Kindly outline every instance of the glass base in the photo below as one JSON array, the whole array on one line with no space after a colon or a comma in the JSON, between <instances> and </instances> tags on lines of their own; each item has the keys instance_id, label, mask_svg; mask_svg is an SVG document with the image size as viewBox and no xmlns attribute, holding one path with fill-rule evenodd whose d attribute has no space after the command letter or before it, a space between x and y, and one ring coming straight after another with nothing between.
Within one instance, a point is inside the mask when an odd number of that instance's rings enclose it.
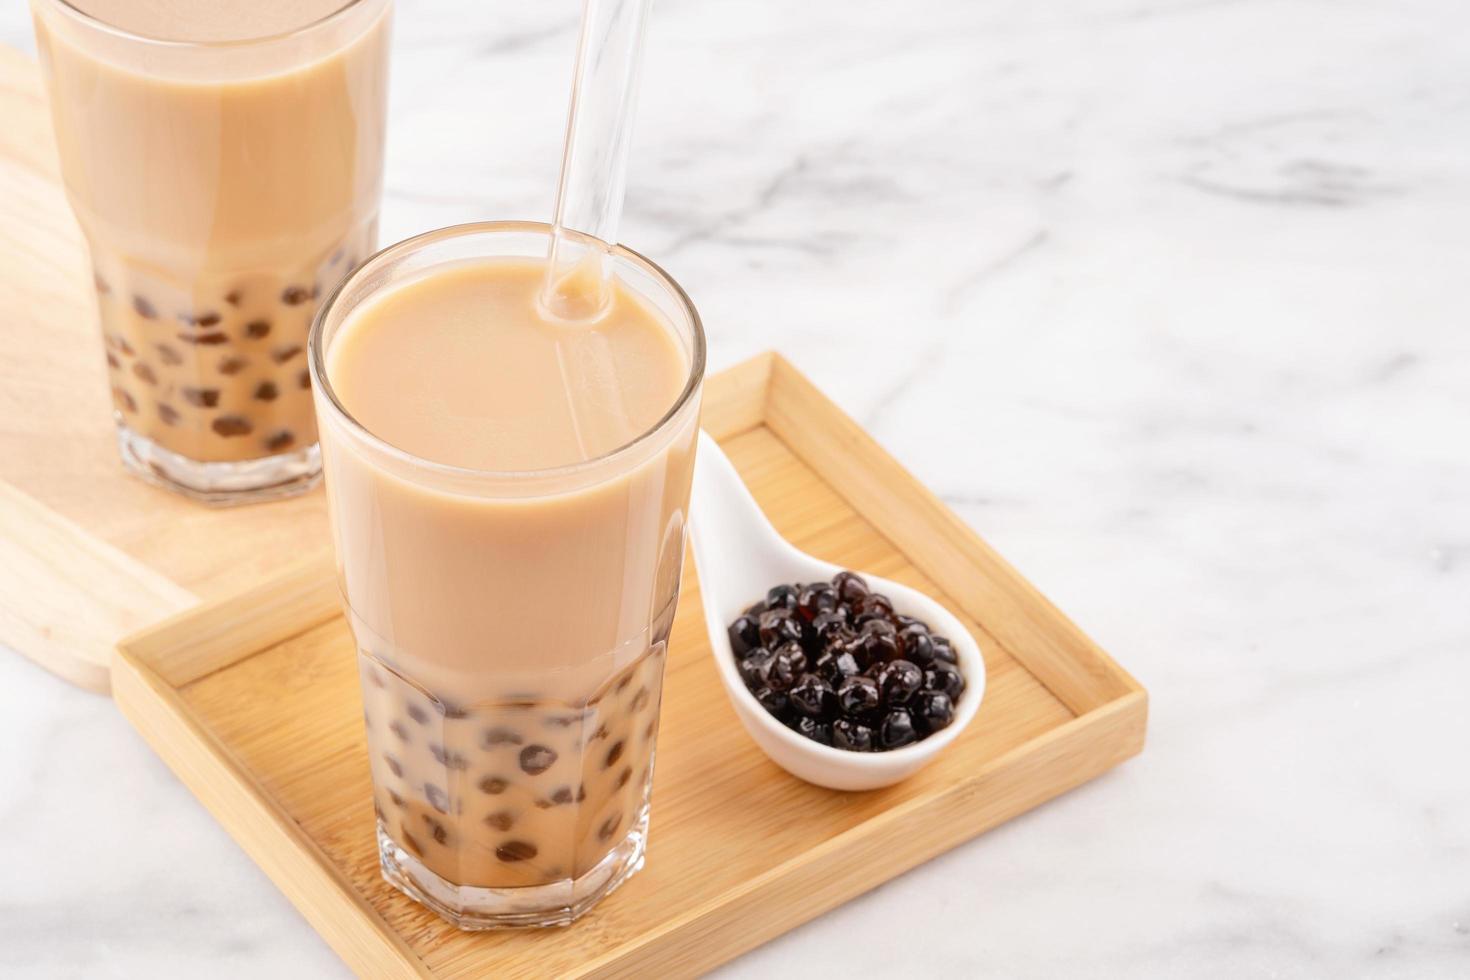
<instances>
[{"instance_id":1,"label":"glass base","mask_svg":"<svg viewBox=\"0 0 1470 980\"><path fill-rule=\"evenodd\" d=\"M381 873L386 881L414 900L420 902L460 929L474 931L507 928L564 926L570 925L644 866L649 811L646 805L625 838L591 869L582 875L543 885L512 888L491 888L457 885L441 878L393 841L378 821L377 834Z\"/></svg>"},{"instance_id":2,"label":"glass base","mask_svg":"<svg viewBox=\"0 0 1470 980\"><path fill-rule=\"evenodd\" d=\"M263 458L233 462L203 462L189 459L163 447L119 422L117 432L119 450L125 469L146 482L212 506L226 506L253 503L294 496L313 488L321 478L320 448L316 443L299 450Z\"/></svg>"}]
</instances>

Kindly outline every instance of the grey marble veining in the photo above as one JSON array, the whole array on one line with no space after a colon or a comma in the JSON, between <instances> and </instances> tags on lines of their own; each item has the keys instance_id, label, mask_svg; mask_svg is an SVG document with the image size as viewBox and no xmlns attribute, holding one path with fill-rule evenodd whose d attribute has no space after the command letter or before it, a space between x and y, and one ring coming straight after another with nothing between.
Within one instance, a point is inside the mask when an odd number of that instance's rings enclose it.
<instances>
[{"instance_id":1,"label":"grey marble veining","mask_svg":"<svg viewBox=\"0 0 1470 980\"><path fill-rule=\"evenodd\" d=\"M1470 264L1470 8L1453 0L1119 0L874 3L659 0L652 25L623 239L671 269L702 308L716 368L771 346L790 356L1152 690L1150 746L1140 759L733 962L720 976L1460 977L1470 975L1470 338L1465 322ZM0 657L0 864L0 974L35 976L328 976L345 972L328 949L111 708L14 657ZM552 195L578 4L399 0L384 238L480 217L545 217ZM0 8L0 41L30 45L23 4Z\"/></svg>"}]
</instances>

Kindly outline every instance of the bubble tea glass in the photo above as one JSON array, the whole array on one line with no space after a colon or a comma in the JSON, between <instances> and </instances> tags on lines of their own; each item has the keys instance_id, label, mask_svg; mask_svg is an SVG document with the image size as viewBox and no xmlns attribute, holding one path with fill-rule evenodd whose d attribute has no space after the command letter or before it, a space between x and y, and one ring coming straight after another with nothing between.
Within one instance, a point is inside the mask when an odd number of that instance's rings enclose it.
<instances>
[{"instance_id":1,"label":"bubble tea glass","mask_svg":"<svg viewBox=\"0 0 1470 980\"><path fill-rule=\"evenodd\" d=\"M320 461L305 352L307 332L320 297L376 247L376 224L381 190L390 0L324 0L226 5L163 0L31 0L38 46L48 85L63 178L73 208L89 245L120 451L125 467L145 480L212 504L242 502L301 492L319 479ZM149 36L139 30L170 31L179 36Z\"/></svg>"},{"instance_id":2,"label":"bubble tea glass","mask_svg":"<svg viewBox=\"0 0 1470 980\"><path fill-rule=\"evenodd\" d=\"M585 462L532 471L490 473L421 459L381 439L349 414L332 383L334 346L356 312L402 286L464 262L503 257L545 258L550 228L536 223L506 222L462 226L429 233L388 248L346 279L321 311L311 333L310 354L343 602L357 643L382 873L388 881L464 929L569 924L642 866L666 648L678 593L705 357L704 337L696 311L678 285L649 261L621 247L610 251L614 276L671 335L680 367L668 390L679 393L660 420L621 447Z\"/></svg>"}]
</instances>

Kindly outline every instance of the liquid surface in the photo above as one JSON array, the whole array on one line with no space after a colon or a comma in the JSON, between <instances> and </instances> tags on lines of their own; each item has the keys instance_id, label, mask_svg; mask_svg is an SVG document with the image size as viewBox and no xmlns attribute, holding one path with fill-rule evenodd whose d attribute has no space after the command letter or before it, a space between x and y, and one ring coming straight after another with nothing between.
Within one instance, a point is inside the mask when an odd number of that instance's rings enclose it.
<instances>
[{"instance_id":1,"label":"liquid surface","mask_svg":"<svg viewBox=\"0 0 1470 980\"><path fill-rule=\"evenodd\" d=\"M653 427L674 404L687 376L687 363L669 330L645 303L618 285L608 312L591 326L550 323L539 314L536 299L545 265L539 260L495 258L451 266L387 292L353 313L330 349L328 374L342 404L372 433L392 445L423 458L466 468L503 471L541 469L593 459L626 444Z\"/></svg>"},{"instance_id":2,"label":"liquid surface","mask_svg":"<svg viewBox=\"0 0 1470 980\"><path fill-rule=\"evenodd\" d=\"M313 23L348 5L348 0L69 0L71 5L98 20L128 32L152 38L194 42L217 42L264 38L290 32Z\"/></svg>"}]
</instances>

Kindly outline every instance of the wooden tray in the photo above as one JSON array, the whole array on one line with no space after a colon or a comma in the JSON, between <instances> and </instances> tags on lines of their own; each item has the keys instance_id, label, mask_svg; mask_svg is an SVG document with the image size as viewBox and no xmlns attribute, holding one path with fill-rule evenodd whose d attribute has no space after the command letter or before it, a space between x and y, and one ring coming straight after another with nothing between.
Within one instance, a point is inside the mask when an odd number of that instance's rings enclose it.
<instances>
[{"instance_id":1,"label":"wooden tray","mask_svg":"<svg viewBox=\"0 0 1470 980\"><path fill-rule=\"evenodd\" d=\"M989 679L976 722L929 768L897 787L857 795L802 784L767 760L741 730L714 671L690 566L673 632L660 733L647 867L578 924L556 932L460 933L379 879L354 646L340 613L332 570L310 563L244 594L184 614L122 643L113 667L114 698L130 720L354 970L369 977L669 977L700 973L1100 773L1142 750L1147 708L1146 692L786 362L768 354L708 380L703 417L778 528L798 546L830 560L899 580L941 598L973 630L985 654Z\"/></svg>"},{"instance_id":2,"label":"wooden tray","mask_svg":"<svg viewBox=\"0 0 1470 980\"><path fill-rule=\"evenodd\" d=\"M0 44L0 313L5 356L0 359L0 641L75 683L102 692L108 688L108 661L117 638L205 598L228 595L297 560L304 550L329 548L323 495L318 491L289 501L224 510L209 509L126 476L119 463L90 270L84 243L62 191L49 116L36 62Z\"/></svg>"}]
</instances>

